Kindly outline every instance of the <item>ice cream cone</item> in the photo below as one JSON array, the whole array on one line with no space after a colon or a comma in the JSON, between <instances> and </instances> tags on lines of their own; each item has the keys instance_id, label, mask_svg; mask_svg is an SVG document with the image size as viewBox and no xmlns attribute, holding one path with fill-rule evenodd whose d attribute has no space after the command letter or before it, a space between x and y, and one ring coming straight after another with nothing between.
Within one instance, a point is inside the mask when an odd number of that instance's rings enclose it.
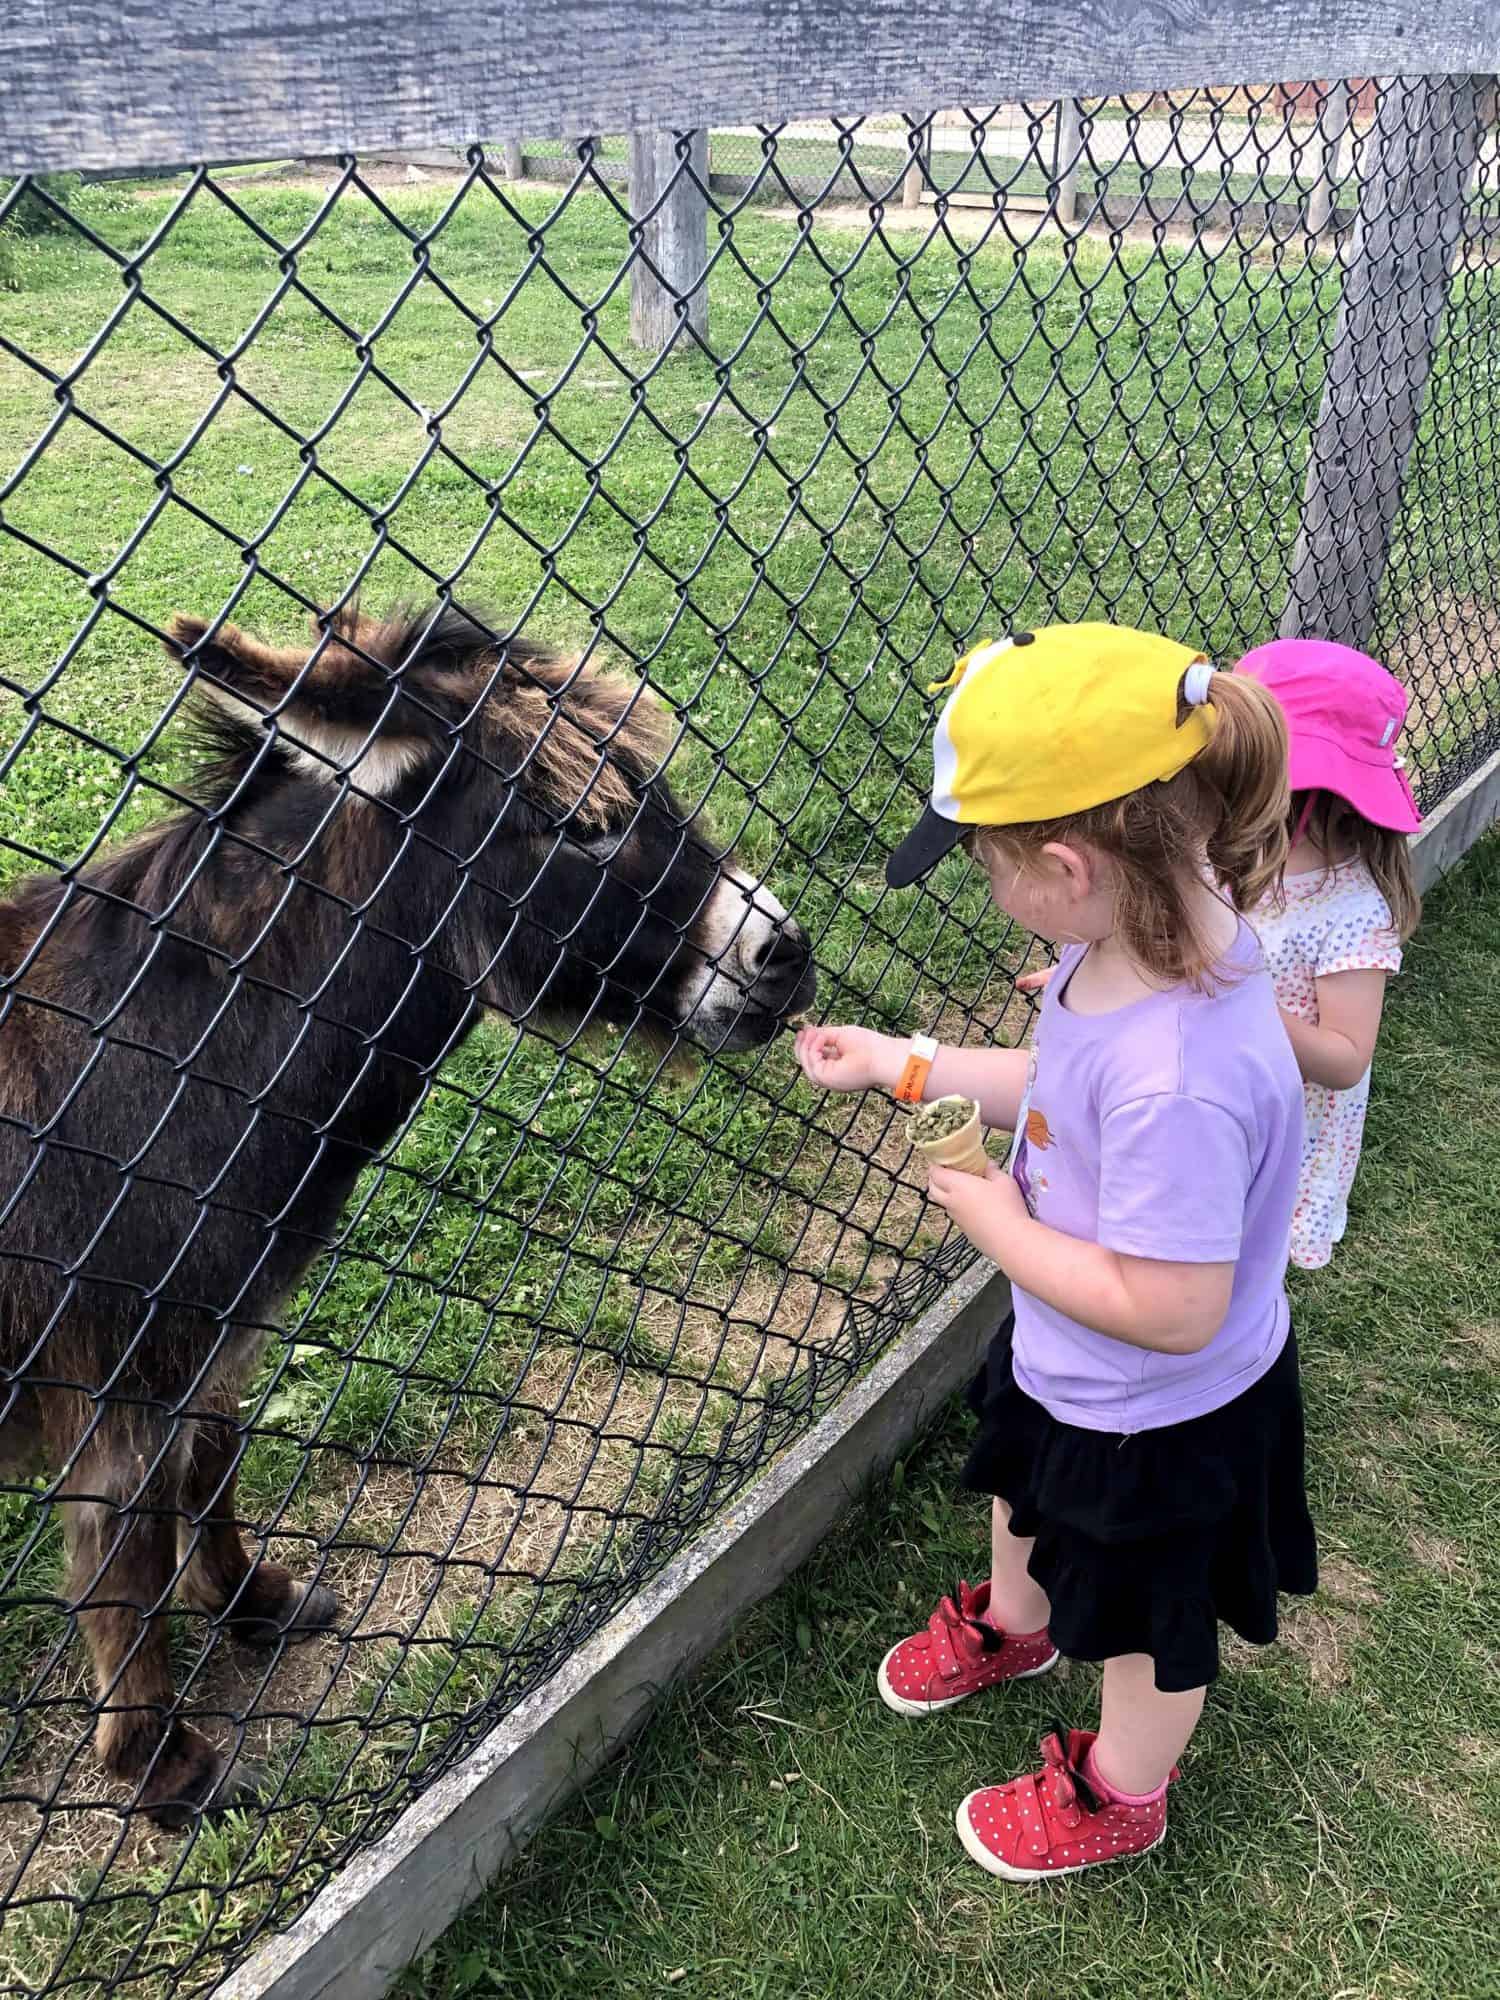
<instances>
[{"instance_id":1,"label":"ice cream cone","mask_svg":"<svg viewBox=\"0 0 1500 2000\"><path fill-rule=\"evenodd\" d=\"M929 1162L945 1165L981 1177L985 1174L990 1163L984 1146L977 1106L970 1118L962 1127L937 1139L926 1141L913 1137L911 1144L925 1155Z\"/></svg>"}]
</instances>

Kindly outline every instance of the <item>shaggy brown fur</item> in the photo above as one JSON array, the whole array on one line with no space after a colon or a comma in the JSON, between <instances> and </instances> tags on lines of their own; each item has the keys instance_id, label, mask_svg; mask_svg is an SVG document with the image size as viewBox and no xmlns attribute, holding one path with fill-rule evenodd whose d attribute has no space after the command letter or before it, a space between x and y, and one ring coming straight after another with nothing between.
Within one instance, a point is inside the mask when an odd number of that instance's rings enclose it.
<instances>
[{"instance_id":1,"label":"shaggy brown fur","mask_svg":"<svg viewBox=\"0 0 1500 2000\"><path fill-rule=\"evenodd\" d=\"M338 1243L338 1218L359 1173L397 1139L439 1067L488 1006L523 1020L610 1020L732 1048L764 1041L812 992L807 940L759 885L750 885L696 833L662 777L664 719L640 690L517 641L503 646L471 615L452 608L418 617L326 619L310 656L188 617L174 621L171 649L195 669L207 759L192 788L200 808L158 825L76 876L30 879L0 905L0 1456L50 1464L68 1521L71 1605L94 1660L100 1757L164 1825L242 1796L253 1783L180 1716L171 1678L167 1610L172 1599L242 1638L275 1643L327 1627L338 1615L331 1592L259 1559L235 1515L240 1399L262 1343L313 1258Z\"/></svg>"}]
</instances>

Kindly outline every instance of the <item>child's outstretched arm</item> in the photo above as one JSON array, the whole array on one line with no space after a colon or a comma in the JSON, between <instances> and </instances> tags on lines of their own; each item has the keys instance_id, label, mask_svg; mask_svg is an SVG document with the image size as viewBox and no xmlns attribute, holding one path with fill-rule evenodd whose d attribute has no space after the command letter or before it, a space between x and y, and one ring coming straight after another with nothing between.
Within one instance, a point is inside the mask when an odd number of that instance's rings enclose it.
<instances>
[{"instance_id":1,"label":"child's outstretched arm","mask_svg":"<svg viewBox=\"0 0 1500 2000\"><path fill-rule=\"evenodd\" d=\"M1317 977L1315 984L1319 1017L1316 1024L1281 1010L1281 1017L1304 1079L1339 1091L1353 1087L1370 1067L1379 1031L1388 976L1384 969L1357 969Z\"/></svg>"},{"instance_id":2,"label":"child's outstretched arm","mask_svg":"<svg viewBox=\"0 0 1500 2000\"><path fill-rule=\"evenodd\" d=\"M908 1041L858 1026L827 1025L803 1027L796 1036L796 1057L809 1081L822 1088L843 1091L895 1089L905 1066L909 1048ZM923 1101L954 1094L968 1096L978 1104L981 1123L993 1129L1014 1130L1025 1086L1030 1057L1024 1048L972 1050L941 1046L923 1088Z\"/></svg>"}]
</instances>

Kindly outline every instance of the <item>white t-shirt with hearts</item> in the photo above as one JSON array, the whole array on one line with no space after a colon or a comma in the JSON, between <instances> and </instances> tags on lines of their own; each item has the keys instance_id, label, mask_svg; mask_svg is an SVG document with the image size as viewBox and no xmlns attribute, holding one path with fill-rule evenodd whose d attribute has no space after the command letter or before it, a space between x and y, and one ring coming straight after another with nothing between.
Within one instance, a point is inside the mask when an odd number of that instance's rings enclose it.
<instances>
[{"instance_id":1,"label":"white t-shirt with hearts","mask_svg":"<svg viewBox=\"0 0 1500 2000\"><path fill-rule=\"evenodd\" d=\"M1332 869L1283 877L1284 901L1268 900L1249 915L1274 982L1279 1004L1287 1013L1317 1024L1316 978L1353 970L1378 969L1394 975L1403 957L1388 905L1365 864L1357 858ZM1370 1081L1369 1070L1354 1086L1340 1091L1311 1081L1305 1083L1305 1138L1290 1252L1293 1265L1311 1269L1327 1264L1346 1227L1348 1194L1358 1166Z\"/></svg>"}]
</instances>

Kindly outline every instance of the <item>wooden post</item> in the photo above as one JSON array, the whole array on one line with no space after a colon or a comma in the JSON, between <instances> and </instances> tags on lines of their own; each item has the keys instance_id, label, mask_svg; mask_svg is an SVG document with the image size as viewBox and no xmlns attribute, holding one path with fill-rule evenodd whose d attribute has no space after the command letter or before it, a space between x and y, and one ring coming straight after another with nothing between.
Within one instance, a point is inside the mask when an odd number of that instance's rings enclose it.
<instances>
[{"instance_id":1,"label":"wooden post","mask_svg":"<svg viewBox=\"0 0 1500 2000\"><path fill-rule=\"evenodd\" d=\"M1061 230L1071 230L1075 224L1079 162L1082 145L1082 118L1078 100L1064 97L1056 105L1055 148L1053 175L1053 218Z\"/></svg>"},{"instance_id":2,"label":"wooden post","mask_svg":"<svg viewBox=\"0 0 1500 2000\"><path fill-rule=\"evenodd\" d=\"M631 339L650 353L664 352L679 338L684 326L706 339L708 328L707 268L708 134L702 127L686 136L668 132L632 134L630 142L630 209L644 235L631 267ZM685 142L686 160L678 151Z\"/></svg>"},{"instance_id":3,"label":"wooden post","mask_svg":"<svg viewBox=\"0 0 1500 2000\"><path fill-rule=\"evenodd\" d=\"M911 130L909 136L911 150L910 161L903 181L902 204L905 209L914 209L920 206L923 189L930 177L932 123L930 118Z\"/></svg>"},{"instance_id":4,"label":"wooden post","mask_svg":"<svg viewBox=\"0 0 1500 2000\"><path fill-rule=\"evenodd\" d=\"M501 141L500 148L503 172L506 179L514 181L520 180L524 173L524 163L521 143L519 139L506 138Z\"/></svg>"},{"instance_id":5,"label":"wooden post","mask_svg":"<svg viewBox=\"0 0 1500 2000\"><path fill-rule=\"evenodd\" d=\"M1320 236L1332 219L1337 196L1342 145L1350 123L1351 95L1347 81L1340 80L1331 84L1321 104L1318 121L1322 142L1318 177L1307 197L1305 222L1308 235Z\"/></svg>"},{"instance_id":6,"label":"wooden post","mask_svg":"<svg viewBox=\"0 0 1500 2000\"><path fill-rule=\"evenodd\" d=\"M1415 439L1427 380L1442 327L1454 258L1464 236L1464 197L1477 154L1483 120L1493 112L1487 80L1473 77L1431 77L1389 82L1381 92L1375 128L1366 142L1373 156L1362 190L1320 410L1312 437L1302 514L1280 635L1318 635L1361 647L1373 626L1406 464Z\"/></svg>"}]
</instances>

